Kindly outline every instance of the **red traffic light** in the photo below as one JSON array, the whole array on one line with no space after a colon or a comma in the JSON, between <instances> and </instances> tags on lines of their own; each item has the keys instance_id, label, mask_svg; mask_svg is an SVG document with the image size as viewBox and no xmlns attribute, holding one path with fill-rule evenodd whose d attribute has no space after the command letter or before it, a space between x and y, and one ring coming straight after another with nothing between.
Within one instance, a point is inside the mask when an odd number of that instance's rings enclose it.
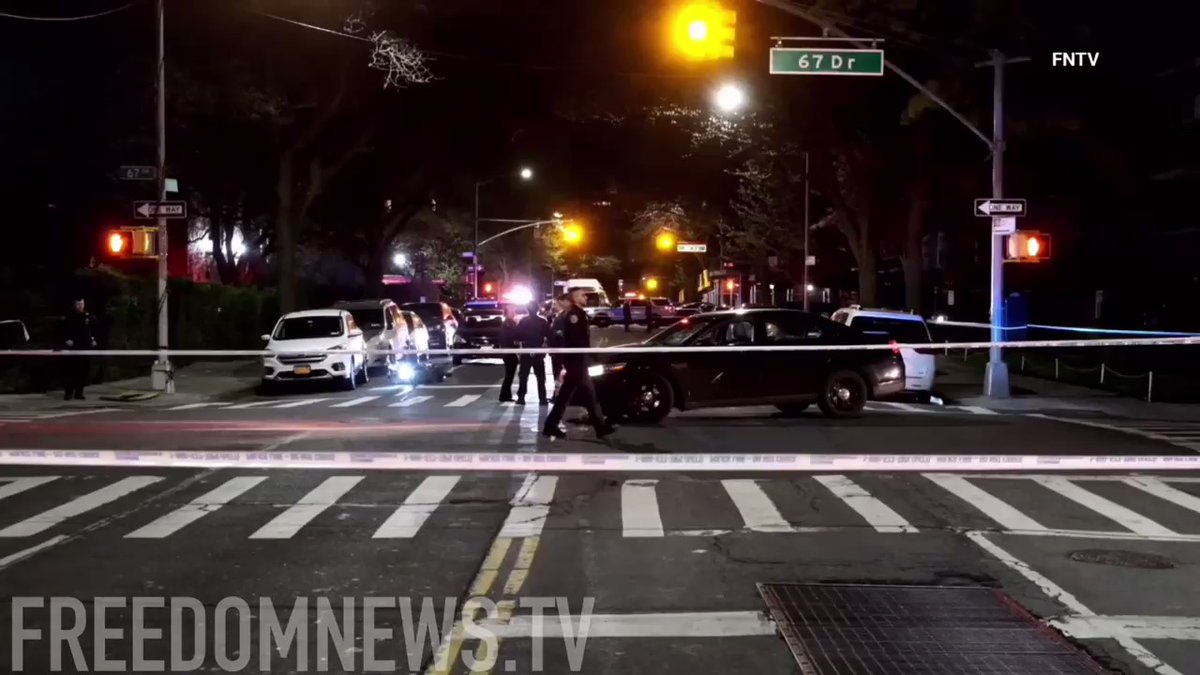
<instances>
[{"instance_id":1,"label":"red traffic light","mask_svg":"<svg viewBox=\"0 0 1200 675\"><path fill-rule=\"evenodd\" d=\"M493 284L489 282L484 284L483 290L485 294L492 294L494 290Z\"/></svg>"},{"instance_id":2,"label":"red traffic light","mask_svg":"<svg viewBox=\"0 0 1200 675\"><path fill-rule=\"evenodd\" d=\"M734 280L731 279L726 281L726 289L731 291L735 289L736 284Z\"/></svg>"},{"instance_id":3,"label":"red traffic light","mask_svg":"<svg viewBox=\"0 0 1200 675\"><path fill-rule=\"evenodd\" d=\"M1051 241L1049 236L1043 233L1031 231L1018 231L1008 237L1005 256L1009 262L1040 262L1051 258Z\"/></svg>"},{"instance_id":4,"label":"red traffic light","mask_svg":"<svg viewBox=\"0 0 1200 675\"><path fill-rule=\"evenodd\" d=\"M108 253L114 256L127 256L132 252L133 246L132 233L124 230L116 230L109 233L106 239L106 245Z\"/></svg>"}]
</instances>

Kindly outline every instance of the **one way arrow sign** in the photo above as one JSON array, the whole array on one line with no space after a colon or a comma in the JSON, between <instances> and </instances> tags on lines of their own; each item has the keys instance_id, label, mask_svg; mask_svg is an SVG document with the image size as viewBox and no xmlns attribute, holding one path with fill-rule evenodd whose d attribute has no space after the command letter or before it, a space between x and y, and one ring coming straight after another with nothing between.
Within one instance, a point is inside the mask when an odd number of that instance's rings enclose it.
<instances>
[{"instance_id":1,"label":"one way arrow sign","mask_svg":"<svg viewBox=\"0 0 1200 675\"><path fill-rule=\"evenodd\" d=\"M979 217L1004 216L1018 217L1027 215L1026 199L990 199L984 198L975 200L974 214Z\"/></svg>"},{"instance_id":2,"label":"one way arrow sign","mask_svg":"<svg viewBox=\"0 0 1200 675\"><path fill-rule=\"evenodd\" d=\"M140 219L166 218L171 219L183 219L187 217L186 208L186 202L180 201L157 202L149 201L134 201L135 218Z\"/></svg>"}]
</instances>

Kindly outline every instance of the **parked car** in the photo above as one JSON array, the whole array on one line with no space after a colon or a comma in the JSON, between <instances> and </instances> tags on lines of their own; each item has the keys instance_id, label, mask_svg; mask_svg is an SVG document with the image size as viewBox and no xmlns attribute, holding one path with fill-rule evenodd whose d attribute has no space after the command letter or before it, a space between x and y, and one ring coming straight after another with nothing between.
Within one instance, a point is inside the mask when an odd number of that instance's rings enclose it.
<instances>
[{"instance_id":1,"label":"parked car","mask_svg":"<svg viewBox=\"0 0 1200 675\"><path fill-rule=\"evenodd\" d=\"M500 332L503 325L504 310L511 306L515 311L518 320L528 313L528 308L518 303L511 303L495 300L478 300L469 302L463 307L462 314L463 319L456 333L452 348L463 349L491 349L498 345ZM454 363L458 364L465 358L472 357L454 356Z\"/></svg>"},{"instance_id":2,"label":"parked car","mask_svg":"<svg viewBox=\"0 0 1200 675\"><path fill-rule=\"evenodd\" d=\"M351 312L357 325L363 332L368 351L377 352L368 357L368 367L382 369L384 373L394 371L399 358L395 355L380 352L402 351L409 342L409 327L400 315L399 307L392 300L381 299L377 300L344 301L335 304L334 308Z\"/></svg>"},{"instance_id":3,"label":"parked car","mask_svg":"<svg viewBox=\"0 0 1200 675\"><path fill-rule=\"evenodd\" d=\"M799 414L815 402L825 416L838 418L859 416L866 401L898 393L904 389L904 362L897 348L741 352L716 348L730 346L887 344L884 340L812 314L795 310L761 309L707 313L684 318L629 351L604 357L588 369L607 415L650 423L661 421L674 409L773 405L784 414ZM713 347L712 353L638 352L641 348L674 346Z\"/></svg>"},{"instance_id":4,"label":"parked car","mask_svg":"<svg viewBox=\"0 0 1200 675\"><path fill-rule=\"evenodd\" d=\"M680 318L691 316L701 313L716 311L717 307L711 303L702 302L691 302L680 305L675 308L675 315Z\"/></svg>"},{"instance_id":5,"label":"parked car","mask_svg":"<svg viewBox=\"0 0 1200 675\"><path fill-rule=\"evenodd\" d=\"M932 344L932 339L927 325L922 316L896 310L868 309L855 305L835 311L831 319L865 333L886 336L900 344ZM901 352L904 358L906 375L905 392L922 396L927 394L933 389L936 373L936 350L932 348L920 348L902 347Z\"/></svg>"},{"instance_id":6,"label":"parked car","mask_svg":"<svg viewBox=\"0 0 1200 675\"><path fill-rule=\"evenodd\" d=\"M262 336L271 355L263 358L262 384L267 388L287 382L322 380L338 381L346 390L352 390L359 384L365 384L369 379L363 332L357 325L350 311L338 309L324 309L289 313L280 318L271 333Z\"/></svg>"}]
</instances>

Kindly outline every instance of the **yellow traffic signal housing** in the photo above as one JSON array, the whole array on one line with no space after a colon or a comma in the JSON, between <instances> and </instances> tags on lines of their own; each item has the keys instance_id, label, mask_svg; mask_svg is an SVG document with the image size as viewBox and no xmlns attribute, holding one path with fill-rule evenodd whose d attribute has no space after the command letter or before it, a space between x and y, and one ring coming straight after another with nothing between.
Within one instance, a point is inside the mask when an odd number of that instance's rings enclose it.
<instances>
[{"instance_id":1,"label":"yellow traffic signal housing","mask_svg":"<svg viewBox=\"0 0 1200 675\"><path fill-rule=\"evenodd\" d=\"M736 32L736 12L728 10L713 2L693 2L681 7L675 12L671 26L672 39L677 51L690 60L707 60L732 59L734 55Z\"/></svg>"},{"instance_id":2,"label":"yellow traffic signal housing","mask_svg":"<svg viewBox=\"0 0 1200 675\"><path fill-rule=\"evenodd\" d=\"M108 255L115 258L157 258L157 235L158 229L153 227L126 227L109 230L105 238L105 250Z\"/></svg>"},{"instance_id":3,"label":"yellow traffic signal housing","mask_svg":"<svg viewBox=\"0 0 1200 675\"><path fill-rule=\"evenodd\" d=\"M1005 255L1007 262L1014 262L1035 263L1050 259L1051 255L1051 238L1044 233L1032 231L1018 231L1008 237Z\"/></svg>"}]
</instances>

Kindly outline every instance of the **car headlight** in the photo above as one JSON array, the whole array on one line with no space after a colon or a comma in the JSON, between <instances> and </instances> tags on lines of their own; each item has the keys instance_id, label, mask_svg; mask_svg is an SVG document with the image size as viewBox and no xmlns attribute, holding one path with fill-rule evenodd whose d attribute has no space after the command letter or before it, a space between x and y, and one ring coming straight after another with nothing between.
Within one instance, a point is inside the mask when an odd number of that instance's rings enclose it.
<instances>
[{"instance_id":1,"label":"car headlight","mask_svg":"<svg viewBox=\"0 0 1200 675\"><path fill-rule=\"evenodd\" d=\"M591 377L598 377L609 373L618 372L624 369L626 364L622 363L615 363L611 364L601 364L590 366L588 369L588 375Z\"/></svg>"},{"instance_id":2,"label":"car headlight","mask_svg":"<svg viewBox=\"0 0 1200 675\"><path fill-rule=\"evenodd\" d=\"M408 363L402 363L397 366L396 372L398 379L404 382L411 382L415 380L416 372L413 366Z\"/></svg>"}]
</instances>

